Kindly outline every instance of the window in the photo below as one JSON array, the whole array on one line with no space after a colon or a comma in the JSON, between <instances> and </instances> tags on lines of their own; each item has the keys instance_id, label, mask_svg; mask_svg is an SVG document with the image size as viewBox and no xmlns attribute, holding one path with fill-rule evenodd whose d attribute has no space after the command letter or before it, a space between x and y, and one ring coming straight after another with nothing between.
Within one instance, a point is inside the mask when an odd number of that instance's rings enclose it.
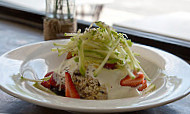
<instances>
[{"instance_id":1,"label":"window","mask_svg":"<svg viewBox=\"0 0 190 114\"><path fill-rule=\"evenodd\" d=\"M81 0L76 0L77 12L77 18L84 21L77 21L81 23L80 27L84 27L88 26L89 22L91 22L95 20L99 20L104 21L118 29L119 32L123 32L128 34L129 38L136 42L156 47L170 52L184 58L189 59L190 57L190 41L190 32L189 34L190 26L190 10L189 3L190 5L190 0L140 0L85 0L79 1ZM0 6L8 6L8 8L16 9L23 11L20 16L22 18L26 18L26 20L35 21L42 24L42 16L44 15L45 7L45 0L26 0L28 1L22 0L4 0L0 2ZM23 12L26 16L29 12L33 14L33 16L29 18L29 17L22 15ZM8 10L9 14L16 15L12 11ZM4 10L1 10L0 13L3 13ZM93 15L94 12L97 15Z\"/></svg>"}]
</instances>

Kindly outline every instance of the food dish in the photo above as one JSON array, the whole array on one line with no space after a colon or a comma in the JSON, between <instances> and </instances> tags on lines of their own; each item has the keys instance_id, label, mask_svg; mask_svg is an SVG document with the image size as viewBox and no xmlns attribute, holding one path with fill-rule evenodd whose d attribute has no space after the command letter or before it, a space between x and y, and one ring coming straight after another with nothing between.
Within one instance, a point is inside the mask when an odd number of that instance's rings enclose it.
<instances>
[{"instance_id":1,"label":"food dish","mask_svg":"<svg viewBox=\"0 0 190 114\"><path fill-rule=\"evenodd\" d=\"M35 82L34 87L43 90L52 94L60 95L65 97L85 99L92 100L98 100L117 99L131 97L139 96L145 94L154 90L155 86L150 79L141 66L139 61L136 59L135 55L139 55L131 50L132 44L131 40L127 38L127 35L121 33L117 33L116 30L111 27L100 21L96 21L95 23L99 28L86 28L83 34L79 28L78 33L66 33L66 36L72 36L67 44L53 43L55 47L50 50L58 52L58 56L67 55L66 57L61 57L63 62L52 71L47 73L43 79L38 79L38 76L33 76L33 80L23 76L24 71L21 72L21 79L26 81Z\"/></svg>"},{"instance_id":2,"label":"food dish","mask_svg":"<svg viewBox=\"0 0 190 114\"><path fill-rule=\"evenodd\" d=\"M57 58L57 54L49 51L54 46L50 45L54 42L60 42L65 43L69 40L62 40L60 41L54 41L42 42L34 44L27 45L16 49L6 53L0 57L0 63L1 79L0 86L2 90L16 97L21 99L38 105L47 107L52 108L64 110L84 112L116 112L133 111L140 110L163 105L172 102L181 98L189 94L190 88L189 80L190 68L189 64L188 64L181 59L173 55L155 48L137 44L134 45L133 50L142 56L138 58L142 65L145 70L149 74L151 79L158 77L162 77L156 82L157 90L147 95L128 98L109 100L87 100L68 98L51 95L42 91L38 90L32 86L32 83L28 82L20 82L16 75L24 69L29 68L28 72L25 72L25 75L33 75L33 73L37 74L38 76L44 76L48 71L52 71L56 66L58 66L62 59ZM161 68L165 72L159 72ZM22 52L26 52L24 56ZM164 74L168 76L161 76ZM55 62L55 58L57 61ZM44 78L40 77L38 78Z\"/></svg>"}]
</instances>

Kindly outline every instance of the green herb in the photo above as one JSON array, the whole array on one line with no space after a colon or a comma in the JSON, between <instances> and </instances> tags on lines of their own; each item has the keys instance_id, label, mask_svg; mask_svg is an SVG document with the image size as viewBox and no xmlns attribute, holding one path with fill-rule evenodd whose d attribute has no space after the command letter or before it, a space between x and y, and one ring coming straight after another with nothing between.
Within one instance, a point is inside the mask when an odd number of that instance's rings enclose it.
<instances>
[{"instance_id":1,"label":"green herb","mask_svg":"<svg viewBox=\"0 0 190 114\"><path fill-rule=\"evenodd\" d=\"M91 29L92 23L90 27L86 29L84 33L83 32L82 34L80 29L77 33L68 33L64 35L68 36L72 36L71 40L66 44L60 44L54 43L54 46L58 47L57 48L53 48L52 51L57 51L59 56L67 52L71 52L73 53L71 54L76 56L75 61L80 63L79 64L79 68L80 72L83 76L85 76L86 68L86 63L96 63L98 67L94 72L94 76L97 76L103 68L106 63L117 63L117 67L120 68L125 68L131 78L135 78L133 71L141 71L145 76L147 80L150 80L146 74L141 67L139 62L135 57L136 54L133 53L130 48L133 44L129 38L128 40L126 35L121 33L117 33L116 30L111 27L100 21L95 22L95 24L100 27L98 28L92 28Z\"/></svg>"},{"instance_id":2,"label":"green herb","mask_svg":"<svg viewBox=\"0 0 190 114\"><path fill-rule=\"evenodd\" d=\"M21 75L21 80L33 82L40 82L49 80L51 77L49 76L50 77L45 77L42 79L38 79L40 80L26 78L22 76Z\"/></svg>"},{"instance_id":3,"label":"green herb","mask_svg":"<svg viewBox=\"0 0 190 114\"><path fill-rule=\"evenodd\" d=\"M37 82L33 84L33 86L41 90L51 94L53 95L57 95L55 93L50 90L51 89L46 88Z\"/></svg>"}]
</instances>

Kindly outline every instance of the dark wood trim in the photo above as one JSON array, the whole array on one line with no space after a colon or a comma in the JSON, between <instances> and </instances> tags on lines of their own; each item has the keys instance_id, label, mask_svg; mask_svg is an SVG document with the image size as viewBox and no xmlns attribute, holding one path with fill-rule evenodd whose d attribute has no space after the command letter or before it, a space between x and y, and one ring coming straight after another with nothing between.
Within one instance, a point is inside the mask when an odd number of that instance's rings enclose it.
<instances>
[{"instance_id":1,"label":"dark wood trim","mask_svg":"<svg viewBox=\"0 0 190 114\"><path fill-rule=\"evenodd\" d=\"M152 33L148 33L140 31L114 26L115 29L119 32L127 34L130 39L132 39L133 42L136 42L142 44L147 45L161 49L167 51L180 57L187 60L190 60L190 42L172 38L164 36L158 35ZM18 6L12 5L14 4L9 4L2 2L0 2L0 19L4 19L20 23L34 27L38 28L42 30L43 30L43 22L44 14L40 12L36 12L29 9L27 10ZM82 29L82 31L92 23L80 20L77 20L78 26L78 28Z\"/></svg>"},{"instance_id":2,"label":"dark wood trim","mask_svg":"<svg viewBox=\"0 0 190 114\"><path fill-rule=\"evenodd\" d=\"M27 22L37 23L35 24L39 24L42 26L40 27L36 27L42 29L43 29L42 24L43 26L43 20L45 16L45 14L41 12L37 12L33 10L24 8L19 6L17 6L13 4L2 2L0 2L0 19L4 19L20 23L32 26L34 27L35 26ZM79 28L83 30L90 25L90 22L83 21L81 20L77 20L78 24L78 28Z\"/></svg>"},{"instance_id":3,"label":"dark wood trim","mask_svg":"<svg viewBox=\"0 0 190 114\"><path fill-rule=\"evenodd\" d=\"M0 2L0 19L3 19L19 23L31 26L43 30L43 20L45 16L45 14L40 12L38 12L28 9L18 6L17 6L13 4L8 3ZM91 24L92 23L80 20L77 20L78 28L82 29L83 30Z\"/></svg>"},{"instance_id":4,"label":"dark wood trim","mask_svg":"<svg viewBox=\"0 0 190 114\"><path fill-rule=\"evenodd\" d=\"M137 36L141 37L145 37L151 40L154 40L162 42L167 42L172 44L179 45L181 46L190 48L190 42L174 38L166 36L160 35L157 34L144 32L132 29L124 28L116 26L112 26L119 31L129 34L135 34Z\"/></svg>"},{"instance_id":5,"label":"dark wood trim","mask_svg":"<svg viewBox=\"0 0 190 114\"><path fill-rule=\"evenodd\" d=\"M166 51L176 55L184 59L189 60L190 60L190 42L181 40L168 37L154 34L152 33L148 33L134 30L130 29L123 28L114 26L115 29L119 32L127 34L130 39L134 42L143 44L158 48Z\"/></svg>"},{"instance_id":6,"label":"dark wood trim","mask_svg":"<svg viewBox=\"0 0 190 114\"><path fill-rule=\"evenodd\" d=\"M44 14L28 9L23 7L17 6L13 4L2 2L0 2L0 14L8 15L14 17L20 18L26 20L38 23L43 23L43 20Z\"/></svg>"}]
</instances>

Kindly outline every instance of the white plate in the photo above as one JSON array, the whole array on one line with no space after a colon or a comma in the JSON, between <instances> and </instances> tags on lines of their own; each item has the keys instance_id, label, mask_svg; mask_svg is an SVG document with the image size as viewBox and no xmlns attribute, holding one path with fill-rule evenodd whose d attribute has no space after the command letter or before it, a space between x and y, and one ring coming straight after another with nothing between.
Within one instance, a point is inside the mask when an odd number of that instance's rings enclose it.
<instances>
[{"instance_id":1,"label":"white plate","mask_svg":"<svg viewBox=\"0 0 190 114\"><path fill-rule=\"evenodd\" d=\"M75 99L58 96L48 94L44 92L33 87L31 82L21 82L19 77L14 74L18 74L29 68L39 77L43 77L47 72L52 70L57 67L62 60L64 56L58 57L56 52L55 54L49 50L53 47L52 42L60 42L65 43L69 40L60 40L58 41L50 41L42 42L34 44L26 45L6 53L0 57L0 67L1 77L0 86L2 90L16 97L29 102L42 106L58 109L71 111L86 112L116 112L133 111L145 109L163 105L172 102L181 98L189 94L190 90L190 82L189 84L190 76L190 65L189 65L181 59L173 55L155 48L137 44L133 45L133 50L142 56L138 58L142 66L153 81L157 88L154 92L147 94L141 96L128 98L109 100L89 100ZM25 75L29 76L32 75L31 72L25 72L24 76Z\"/></svg>"}]
</instances>

